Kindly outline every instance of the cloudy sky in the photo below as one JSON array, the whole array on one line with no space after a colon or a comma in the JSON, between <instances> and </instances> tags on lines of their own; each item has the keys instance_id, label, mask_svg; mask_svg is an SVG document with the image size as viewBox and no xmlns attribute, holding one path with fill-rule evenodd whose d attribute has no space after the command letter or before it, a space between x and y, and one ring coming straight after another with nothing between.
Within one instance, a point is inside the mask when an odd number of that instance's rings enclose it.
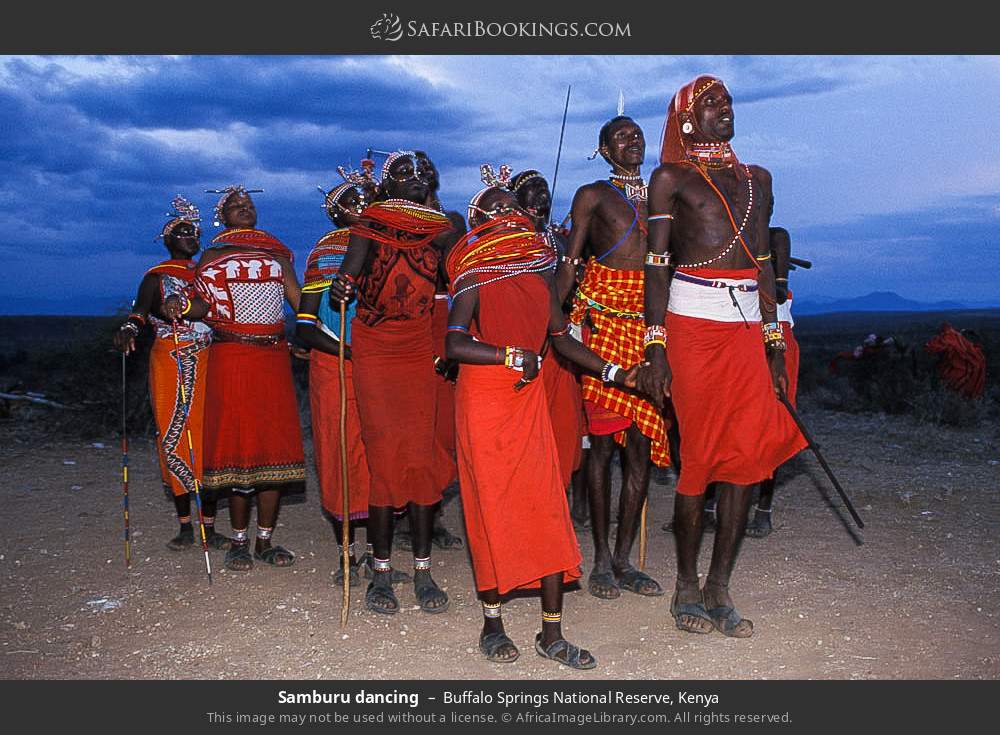
<instances>
[{"instance_id":1,"label":"cloudy sky","mask_svg":"<svg viewBox=\"0 0 1000 735\"><path fill-rule=\"evenodd\" d=\"M174 195L181 192L202 206L206 244L212 233L211 213L216 197L202 191L237 182L266 190L256 197L261 227L277 234L297 252L299 270L312 243L329 228L316 187L337 184L336 165L358 161L366 149L424 148L438 162L445 204L458 210L479 187L478 165L487 161L553 173L566 86L573 85L556 199L556 214L562 217L577 186L606 175L603 160L588 161L600 125L615 113L619 89L647 136L647 174L654 166L666 103L677 88L701 72L724 78L735 98L737 155L771 169L775 183L775 222L791 230L795 254L814 260L814 269L792 275L798 298L854 296L889 289L913 300L1000 304L996 281L1000 272L1000 57L655 57L649 56L147 57L48 57L0 58L0 248L6 272L0 283L0 313L108 313L129 299L143 270L166 255L156 236Z\"/></svg>"}]
</instances>

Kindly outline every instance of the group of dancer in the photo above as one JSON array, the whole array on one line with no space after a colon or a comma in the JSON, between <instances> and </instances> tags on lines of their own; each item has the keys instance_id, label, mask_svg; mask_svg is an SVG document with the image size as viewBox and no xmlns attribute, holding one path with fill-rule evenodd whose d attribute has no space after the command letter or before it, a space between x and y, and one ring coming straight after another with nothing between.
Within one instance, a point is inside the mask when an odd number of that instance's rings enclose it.
<instances>
[{"instance_id":1,"label":"group of dancer","mask_svg":"<svg viewBox=\"0 0 1000 735\"><path fill-rule=\"evenodd\" d=\"M168 546L178 550L196 544L189 497L199 491L203 547L226 550L225 567L249 571L256 560L277 566L292 565L295 554L271 541L282 495L302 489L305 467L284 317L285 302L296 314L296 340L309 350L309 389L316 466L323 503L339 538L349 537L349 585L370 577L364 604L374 613L393 614L401 607L394 587L412 576L392 568L393 537L400 512L408 516L415 600L426 613L444 613L450 600L431 575L431 547L442 497L457 477L476 586L484 609L479 649L492 662L512 662L520 653L502 626L502 599L514 590L540 589L543 623L533 646L539 655L576 669L594 668L595 656L564 638L561 626L564 585L581 577L581 554L572 518L583 509L575 490L572 515L566 488L585 486L596 553L586 589L598 598L664 594L659 583L630 562L654 464L679 470L672 527L677 547L677 579L669 609L679 630L748 638L754 625L738 613L728 590L755 486L772 482L776 468L807 445L777 395L793 397L797 359L788 306L788 236L769 224L773 203L769 172L740 162L729 143L734 134L732 97L720 79L702 75L680 89L669 104L658 165L647 186L641 172L646 146L639 124L620 113L600 128L597 151L611 166L611 177L581 187L573 198L570 228L550 223L551 191L540 171L481 166L484 187L469 203L466 217L442 209L437 169L424 152L400 150L387 154L378 172L371 157L325 195L325 209L336 228L322 237L309 255L300 287L289 248L257 226L252 191L238 185L221 190L214 221L224 229L200 257L198 210L180 196L161 235L171 258L146 272L132 312L114 339L128 353L147 322L155 330L149 376L164 483L174 497L181 530ZM612 460L620 449L623 475L614 547L610 546ZM716 526L710 567L700 586L696 559L707 518ZM228 496L232 538L213 530L216 501ZM769 494L764 487L752 528L769 530ZM340 442L347 444L348 507L345 515ZM355 554L355 527L366 526L367 554ZM257 497L256 537L252 552L248 533L252 498ZM179 439L189 428L197 446L191 462ZM347 394L345 436L341 437L341 387Z\"/></svg>"}]
</instances>

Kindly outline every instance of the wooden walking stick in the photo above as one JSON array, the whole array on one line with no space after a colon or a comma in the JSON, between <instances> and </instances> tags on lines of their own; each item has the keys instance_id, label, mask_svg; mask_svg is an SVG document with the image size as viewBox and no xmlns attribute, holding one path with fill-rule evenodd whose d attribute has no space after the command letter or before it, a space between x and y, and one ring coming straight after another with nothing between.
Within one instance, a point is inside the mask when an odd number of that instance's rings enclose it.
<instances>
[{"instance_id":1,"label":"wooden walking stick","mask_svg":"<svg viewBox=\"0 0 1000 735\"><path fill-rule=\"evenodd\" d=\"M127 409L126 396L126 353L122 351L121 360L122 392L122 471L123 493L124 537L125 556L126 568L131 570L131 554L129 512L128 477L128 444L126 426L126 413Z\"/></svg>"},{"instance_id":2,"label":"wooden walking stick","mask_svg":"<svg viewBox=\"0 0 1000 735\"><path fill-rule=\"evenodd\" d=\"M189 420L190 404L185 385L183 367L180 355L180 349L177 331L177 324L175 320L172 324L173 330L174 353L177 361L178 377L184 414L184 423L189 453L189 461L194 483L194 493L198 512L200 533L208 578L209 587L212 583L212 575L200 493L200 487L195 466L195 461Z\"/></svg>"},{"instance_id":3,"label":"wooden walking stick","mask_svg":"<svg viewBox=\"0 0 1000 735\"><path fill-rule=\"evenodd\" d=\"M346 301L341 300L340 305L339 339L338 360L340 391L340 448L342 489L343 495L342 542L343 595L341 613L341 626L346 628L350 602L350 566L349 543L350 515L347 445L347 399L345 369L345 353Z\"/></svg>"},{"instance_id":4,"label":"wooden walking stick","mask_svg":"<svg viewBox=\"0 0 1000 735\"><path fill-rule=\"evenodd\" d=\"M638 561L640 570L644 571L645 567L647 546L647 524L648 496L644 501L641 512L640 518L639 541L639 552Z\"/></svg>"}]
</instances>

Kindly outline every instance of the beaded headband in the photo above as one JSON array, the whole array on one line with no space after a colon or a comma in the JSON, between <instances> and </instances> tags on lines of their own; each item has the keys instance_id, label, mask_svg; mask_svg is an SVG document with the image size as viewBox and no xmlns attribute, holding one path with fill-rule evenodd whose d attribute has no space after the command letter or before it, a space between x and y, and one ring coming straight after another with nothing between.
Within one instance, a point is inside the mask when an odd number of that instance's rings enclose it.
<instances>
[{"instance_id":1,"label":"beaded headband","mask_svg":"<svg viewBox=\"0 0 1000 735\"><path fill-rule=\"evenodd\" d=\"M544 176L537 170L530 169L523 172L518 179L516 184L512 187L512 191L516 194L527 182L533 179L541 179L545 181Z\"/></svg>"},{"instance_id":2,"label":"beaded headband","mask_svg":"<svg viewBox=\"0 0 1000 735\"><path fill-rule=\"evenodd\" d=\"M247 189L243 184L231 185L223 189L206 190L206 193L217 193L222 195L215 206L213 226L220 227L223 221L223 214L225 205L229 198L235 195L245 196L251 193L262 193L264 189Z\"/></svg>"},{"instance_id":3,"label":"beaded headband","mask_svg":"<svg viewBox=\"0 0 1000 735\"><path fill-rule=\"evenodd\" d=\"M163 226L161 233L157 238L165 238L178 225L184 223L194 224L196 236L200 235L201 231L199 226L200 220L200 212L197 206L182 196L178 195L170 202L175 213L165 215L172 218Z\"/></svg>"},{"instance_id":4,"label":"beaded headband","mask_svg":"<svg viewBox=\"0 0 1000 735\"><path fill-rule=\"evenodd\" d=\"M381 175L381 180L385 180L389 173L391 166L398 160L402 158L410 158L415 173L418 166L416 152L408 150L398 150L389 154L383 163Z\"/></svg>"}]
</instances>

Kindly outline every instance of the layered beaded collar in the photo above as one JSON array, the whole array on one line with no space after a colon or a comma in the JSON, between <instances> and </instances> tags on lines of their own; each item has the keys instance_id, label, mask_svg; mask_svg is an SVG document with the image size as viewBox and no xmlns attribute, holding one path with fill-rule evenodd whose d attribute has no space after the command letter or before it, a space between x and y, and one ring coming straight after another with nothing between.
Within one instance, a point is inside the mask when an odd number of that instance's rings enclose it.
<instances>
[{"instance_id":1,"label":"layered beaded collar","mask_svg":"<svg viewBox=\"0 0 1000 735\"><path fill-rule=\"evenodd\" d=\"M687 158L694 163L710 168L722 168L735 165L739 162L731 147L729 142L687 142L686 147Z\"/></svg>"}]
</instances>

